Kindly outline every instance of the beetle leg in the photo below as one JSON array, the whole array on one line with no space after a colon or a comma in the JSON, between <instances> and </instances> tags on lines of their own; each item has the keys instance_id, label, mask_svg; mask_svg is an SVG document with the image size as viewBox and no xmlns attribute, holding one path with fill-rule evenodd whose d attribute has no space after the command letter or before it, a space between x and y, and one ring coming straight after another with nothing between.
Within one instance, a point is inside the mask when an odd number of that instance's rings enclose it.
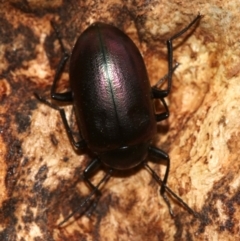
<instances>
[{"instance_id":1,"label":"beetle leg","mask_svg":"<svg viewBox=\"0 0 240 241\"><path fill-rule=\"evenodd\" d=\"M160 92L156 89L154 88L152 89L153 97L156 99L160 99L160 100L162 103L165 109L165 112L159 114L155 114L156 121L158 122L168 118L169 116L169 110L164 98L162 96L161 98L161 93L158 93Z\"/></svg>"},{"instance_id":2,"label":"beetle leg","mask_svg":"<svg viewBox=\"0 0 240 241\"><path fill-rule=\"evenodd\" d=\"M149 155L155 157L159 159L162 159L166 161L167 162L166 169L166 170L163 181L161 183L160 194L163 198L169 208L169 211L172 216L173 216L173 212L169 201L167 197L166 198L165 190L167 182L170 166L170 160L168 154L164 152L164 151L153 146L149 146ZM155 180L157 177L159 178L155 172L151 171L152 174ZM149 166L145 164L145 165L149 170Z\"/></svg>"},{"instance_id":3,"label":"beetle leg","mask_svg":"<svg viewBox=\"0 0 240 241\"><path fill-rule=\"evenodd\" d=\"M163 79L167 78L168 85L166 90L159 90L160 93L162 98L167 97L171 89L172 81L172 75L177 66L173 66L173 48L172 43L174 39L176 39L182 35L196 23L199 21L202 16L201 14L198 14L196 18L186 27L176 34L169 39L167 40L168 58L168 73L167 75L163 77ZM157 85L159 85L158 83L155 87L155 89Z\"/></svg>"},{"instance_id":4,"label":"beetle leg","mask_svg":"<svg viewBox=\"0 0 240 241\"><path fill-rule=\"evenodd\" d=\"M99 168L101 165L101 164L100 160L96 158L97 159L93 159L90 163L85 169L83 173L84 180L86 181L89 187L93 190L95 190L96 198L92 204L87 214L87 216L91 216L92 212L94 211L101 196L101 191L95 186L92 183L89 179Z\"/></svg>"},{"instance_id":5,"label":"beetle leg","mask_svg":"<svg viewBox=\"0 0 240 241\"><path fill-rule=\"evenodd\" d=\"M168 78L168 74L161 78L156 85L152 87L152 94L154 99L160 99L166 111L162 113L158 114L155 114L155 115L157 122L161 121L169 117L169 110L164 98L165 94L165 90L162 90L164 91L158 89L159 85L161 85L163 81L164 81ZM176 63L173 69L174 72L179 65L179 63Z\"/></svg>"},{"instance_id":6,"label":"beetle leg","mask_svg":"<svg viewBox=\"0 0 240 241\"><path fill-rule=\"evenodd\" d=\"M90 208L87 214L87 216L91 216L91 215L95 209L102 194L100 190L98 188L99 185L95 186L92 183L89 179L95 171L97 171L101 165L101 163L99 159L95 159L90 162L90 163L84 171L83 175L84 179L87 183L91 189L95 190L96 197L93 203L92 203ZM111 173L112 173L112 169L108 172Z\"/></svg>"},{"instance_id":7,"label":"beetle leg","mask_svg":"<svg viewBox=\"0 0 240 241\"><path fill-rule=\"evenodd\" d=\"M165 184L165 191L175 198L182 206L186 208L186 210L194 216L198 218L199 216L200 215L191 208L176 194L167 186ZM163 185L163 181L161 179L153 169L145 162L144 161L144 166L148 169L156 181L161 185ZM171 207L169 200L164 198L164 199L168 206L170 214L173 216L174 216L174 214Z\"/></svg>"},{"instance_id":8,"label":"beetle leg","mask_svg":"<svg viewBox=\"0 0 240 241\"><path fill-rule=\"evenodd\" d=\"M202 15L199 13L195 19L186 27L176 34L171 37L171 38L167 40L168 58L168 85L167 89L162 91L164 94L165 92L165 96L162 97L167 97L171 89L172 81L172 75L174 70L173 63L173 49L172 42L175 38L176 39L182 35L188 30L196 23L201 19Z\"/></svg>"},{"instance_id":9,"label":"beetle leg","mask_svg":"<svg viewBox=\"0 0 240 241\"><path fill-rule=\"evenodd\" d=\"M65 110L52 103L49 102L41 96L36 93L34 93L35 97L40 101L52 108L58 111L59 111L60 114L66 131L67 131L67 133L72 145L77 149L79 150L84 148L85 146L86 148L86 143L83 139L79 141L75 141L72 131L69 125L66 117Z\"/></svg>"},{"instance_id":10,"label":"beetle leg","mask_svg":"<svg viewBox=\"0 0 240 241\"><path fill-rule=\"evenodd\" d=\"M58 65L58 67L56 71L53 83L51 89L51 98L60 101L71 102L72 100L72 92L70 91L63 93L57 93L55 92L56 90L57 83L59 80L66 64L67 60L69 59L69 55L65 49L61 38L59 32L55 26L55 25L52 21L51 23L53 28L57 36L63 55Z\"/></svg>"},{"instance_id":11,"label":"beetle leg","mask_svg":"<svg viewBox=\"0 0 240 241\"><path fill-rule=\"evenodd\" d=\"M171 38L167 40L168 58L168 74L162 78L162 81L166 79L164 78L167 78L167 89L165 90L160 90L156 87L160 84L159 83L153 87L152 86L152 90L153 98L158 99L161 101L166 111L164 113L156 114L155 113L156 119L157 121L161 121L169 117L169 111L165 101L164 98L167 97L171 89L172 81L172 75L175 70L178 66L178 64L175 64L175 66L173 66L173 49L172 42L173 40L178 38L179 37L183 34L196 23L199 21L202 16L201 14L198 14L196 18L186 27L176 34L171 37Z\"/></svg>"},{"instance_id":12,"label":"beetle leg","mask_svg":"<svg viewBox=\"0 0 240 241\"><path fill-rule=\"evenodd\" d=\"M158 122L168 118L169 116L169 110L164 98L165 96L165 90L160 90L158 89L161 84L168 78L168 74L167 73L164 77L159 80L157 84L152 87L152 94L154 99L160 99L165 109L165 112L159 114L155 114L155 117L157 121ZM179 65L179 63L176 63L173 69L173 73Z\"/></svg>"},{"instance_id":13,"label":"beetle leg","mask_svg":"<svg viewBox=\"0 0 240 241\"><path fill-rule=\"evenodd\" d=\"M166 81L167 78L168 80L168 74L165 75L165 76L160 79L159 80L152 88L158 88L162 85L164 81ZM177 62L176 62L173 68L173 73L175 71L180 64ZM160 89L159 91L161 91Z\"/></svg>"},{"instance_id":14,"label":"beetle leg","mask_svg":"<svg viewBox=\"0 0 240 241\"><path fill-rule=\"evenodd\" d=\"M165 188L167 181L170 168L170 160L168 154L164 152L164 151L153 146L149 146L149 153L150 155L159 159L162 159L166 161L167 162L165 175L163 180L163 184L160 190L161 195L164 194L165 190Z\"/></svg>"},{"instance_id":15,"label":"beetle leg","mask_svg":"<svg viewBox=\"0 0 240 241\"><path fill-rule=\"evenodd\" d=\"M81 204L77 208L73 210L73 212L68 215L63 221L58 224L58 226L61 226L66 222L75 214L79 212L86 204L90 202L93 195L100 190L98 189L102 183L107 182L111 175L112 171L112 169L110 169L107 174L103 177L95 187L93 190ZM89 166L93 163L91 162ZM95 161L94 159L93 162Z\"/></svg>"},{"instance_id":16,"label":"beetle leg","mask_svg":"<svg viewBox=\"0 0 240 241\"><path fill-rule=\"evenodd\" d=\"M51 89L51 98L60 101L71 102L73 100L72 96L72 92L70 91L68 91L64 93L57 93L55 92L57 84L60 78L67 60L68 60L69 57L67 53L66 52L60 61L60 62L56 71L53 83Z\"/></svg>"}]
</instances>

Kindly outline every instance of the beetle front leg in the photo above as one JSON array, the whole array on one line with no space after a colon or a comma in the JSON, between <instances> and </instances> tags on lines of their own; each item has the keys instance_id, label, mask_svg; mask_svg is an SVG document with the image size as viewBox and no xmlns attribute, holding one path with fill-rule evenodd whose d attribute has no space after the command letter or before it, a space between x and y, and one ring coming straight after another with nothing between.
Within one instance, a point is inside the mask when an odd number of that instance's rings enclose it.
<instances>
[{"instance_id":1,"label":"beetle front leg","mask_svg":"<svg viewBox=\"0 0 240 241\"><path fill-rule=\"evenodd\" d=\"M68 215L63 221L58 224L58 226L62 226L65 223L72 217L74 216L74 214L78 213L90 202L91 202L93 196L98 192L100 192L98 188L100 187L100 185L106 182L107 182L111 175L113 170L111 168L98 183L96 186L95 186L91 184L94 188L90 194L85 198L81 204ZM97 168L100 164L99 160L95 159L91 161L91 162L85 170L84 173L87 172L89 174ZM88 170L88 171L86 170L87 168ZM89 173L88 172L89 170Z\"/></svg>"},{"instance_id":2,"label":"beetle front leg","mask_svg":"<svg viewBox=\"0 0 240 241\"><path fill-rule=\"evenodd\" d=\"M153 146L149 146L149 155L157 158L158 160L161 159L165 160L167 164L166 166L166 170L163 181L163 184L160 190L161 195L163 195L165 191L165 187L167 183L168 176L170 168L170 160L168 154L164 152L164 151Z\"/></svg>"},{"instance_id":3,"label":"beetle front leg","mask_svg":"<svg viewBox=\"0 0 240 241\"><path fill-rule=\"evenodd\" d=\"M87 216L91 216L92 213L95 209L102 194L100 190L94 185L92 183L89 179L96 171L100 168L101 164L100 160L97 157L95 160L94 158L86 168L83 173L84 180L86 181L89 187L93 190L95 190L96 198L93 202L87 214ZM111 169L110 172L112 172Z\"/></svg>"},{"instance_id":4,"label":"beetle front leg","mask_svg":"<svg viewBox=\"0 0 240 241\"><path fill-rule=\"evenodd\" d=\"M171 206L171 205L165 193L166 186L169 172L170 166L170 160L168 154L164 152L164 151L153 146L149 146L149 155L157 158L158 160L161 159L165 160L167 162L165 174L163 179L161 182L160 194L163 198L169 209L170 214L173 216L174 216ZM146 164L148 163L144 163L145 167L151 172L155 180L159 181L160 180L161 180L157 174Z\"/></svg>"},{"instance_id":5,"label":"beetle front leg","mask_svg":"<svg viewBox=\"0 0 240 241\"><path fill-rule=\"evenodd\" d=\"M195 217L198 218L200 217L198 213L194 211L191 207L190 208L186 202L185 202L176 194L167 186L165 186L165 191L174 197L182 206L186 208L187 211ZM163 181L161 179L153 169L145 162L144 161L144 165L152 175L155 180L161 185L163 185ZM175 216L171 207L171 205L169 201L166 197L165 194L163 197L169 209L169 213L174 217Z\"/></svg>"}]
</instances>

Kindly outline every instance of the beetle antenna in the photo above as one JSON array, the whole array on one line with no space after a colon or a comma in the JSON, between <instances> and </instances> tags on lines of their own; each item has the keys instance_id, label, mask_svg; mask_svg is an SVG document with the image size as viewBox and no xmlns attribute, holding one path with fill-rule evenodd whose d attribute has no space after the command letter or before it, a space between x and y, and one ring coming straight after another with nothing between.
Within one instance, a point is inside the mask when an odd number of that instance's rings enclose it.
<instances>
[{"instance_id":1,"label":"beetle antenna","mask_svg":"<svg viewBox=\"0 0 240 241\"><path fill-rule=\"evenodd\" d=\"M193 209L189 207L187 203L186 203L176 194L167 186L165 184L165 190L179 202L187 211L193 215L193 216L198 218L199 216ZM161 179L153 169L146 163L144 163L144 166L149 170L156 181L162 185L164 185L163 181ZM163 196L164 199L169 209L171 216L174 216L170 203L166 196Z\"/></svg>"},{"instance_id":2,"label":"beetle antenna","mask_svg":"<svg viewBox=\"0 0 240 241\"><path fill-rule=\"evenodd\" d=\"M80 205L80 206L75 209L61 222L56 226L60 227L61 226L69 220L73 215L77 213L91 200L92 196L98 192L98 189L101 184L108 181L111 175L113 170L111 168L109 171L100 181L95 187L94 189Z\"/></svg>"}]
</instances>

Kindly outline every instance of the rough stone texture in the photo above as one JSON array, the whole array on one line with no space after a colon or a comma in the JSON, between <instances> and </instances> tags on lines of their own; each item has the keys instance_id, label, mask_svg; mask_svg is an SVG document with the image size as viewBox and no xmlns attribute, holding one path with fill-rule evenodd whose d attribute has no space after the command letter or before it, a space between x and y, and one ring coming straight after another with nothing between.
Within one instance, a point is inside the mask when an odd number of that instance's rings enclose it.
<instances>
[{"instance_id":1,"label":"rough stone texture","mask_svg":"<svg viewBox=\"0 0 240 241\"><path fill-rule=\"evenodd\" d=\"M239 147L240 111L240 60L240 28L239 1L232 0L158 1L87 1L43 1L7 1L1 0L0 5L0 162L0 240L6 241L43 240L95 240L132 240L136 241L149 240L210 240L238 240L240 231L239 221L240 209ZM90 218L84 216L72 218L62 228L56 227L90 192L83 181L81 174L91 157L86 154L74 152L67 137L58 113L35 99L32 92L38 92L48 98L51 83L61 54L57 40L50 24L50 20L56 22L66 47L70 51L78 35L92 22L101 21L113 24L131 36L141 50L147 66L152 85L167 72L166 51L165 40L185 26L199 13L204 15L196 30L183 41L175 41L174 59L181 64L174 74L172 90L168 100L171 115L169 119L160 124L155 144L168 152L171 158L171 170L168 185L201 215L199 219L195 218L176 202L171 199L176 217L171 217L165 204L159 193L159 187L145 169L123 175L114 176L101 189L103 194L96 210ZM67 70L62 76L61 90L67 88L68 82ZM163 167L152 163L153 168L159 173L164 171ZM92 178L95 184L104 173L100 172ZM74 124L71 106L66 106L69 116Z\"/></svg>"}]
</instances>

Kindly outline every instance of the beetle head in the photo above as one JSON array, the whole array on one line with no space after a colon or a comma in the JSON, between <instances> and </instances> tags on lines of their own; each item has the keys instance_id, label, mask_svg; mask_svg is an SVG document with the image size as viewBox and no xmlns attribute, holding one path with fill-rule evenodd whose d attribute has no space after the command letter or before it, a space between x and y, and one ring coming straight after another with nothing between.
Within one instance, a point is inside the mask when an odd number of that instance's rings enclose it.
<instances>
[{"instance_id":1,"label":"beetle head","mask_svg":"<svg viewBox=\"0 0 240 241\"><path fill-rule=\"evenodd\" d=\"M148 152L149 142L130 146L125 146L106 152L102 153L99 155L102 163L107 166L114 169L120 170L124 170L133 168L137 166L146 159Z\"/></svg>"}]
</instances>

